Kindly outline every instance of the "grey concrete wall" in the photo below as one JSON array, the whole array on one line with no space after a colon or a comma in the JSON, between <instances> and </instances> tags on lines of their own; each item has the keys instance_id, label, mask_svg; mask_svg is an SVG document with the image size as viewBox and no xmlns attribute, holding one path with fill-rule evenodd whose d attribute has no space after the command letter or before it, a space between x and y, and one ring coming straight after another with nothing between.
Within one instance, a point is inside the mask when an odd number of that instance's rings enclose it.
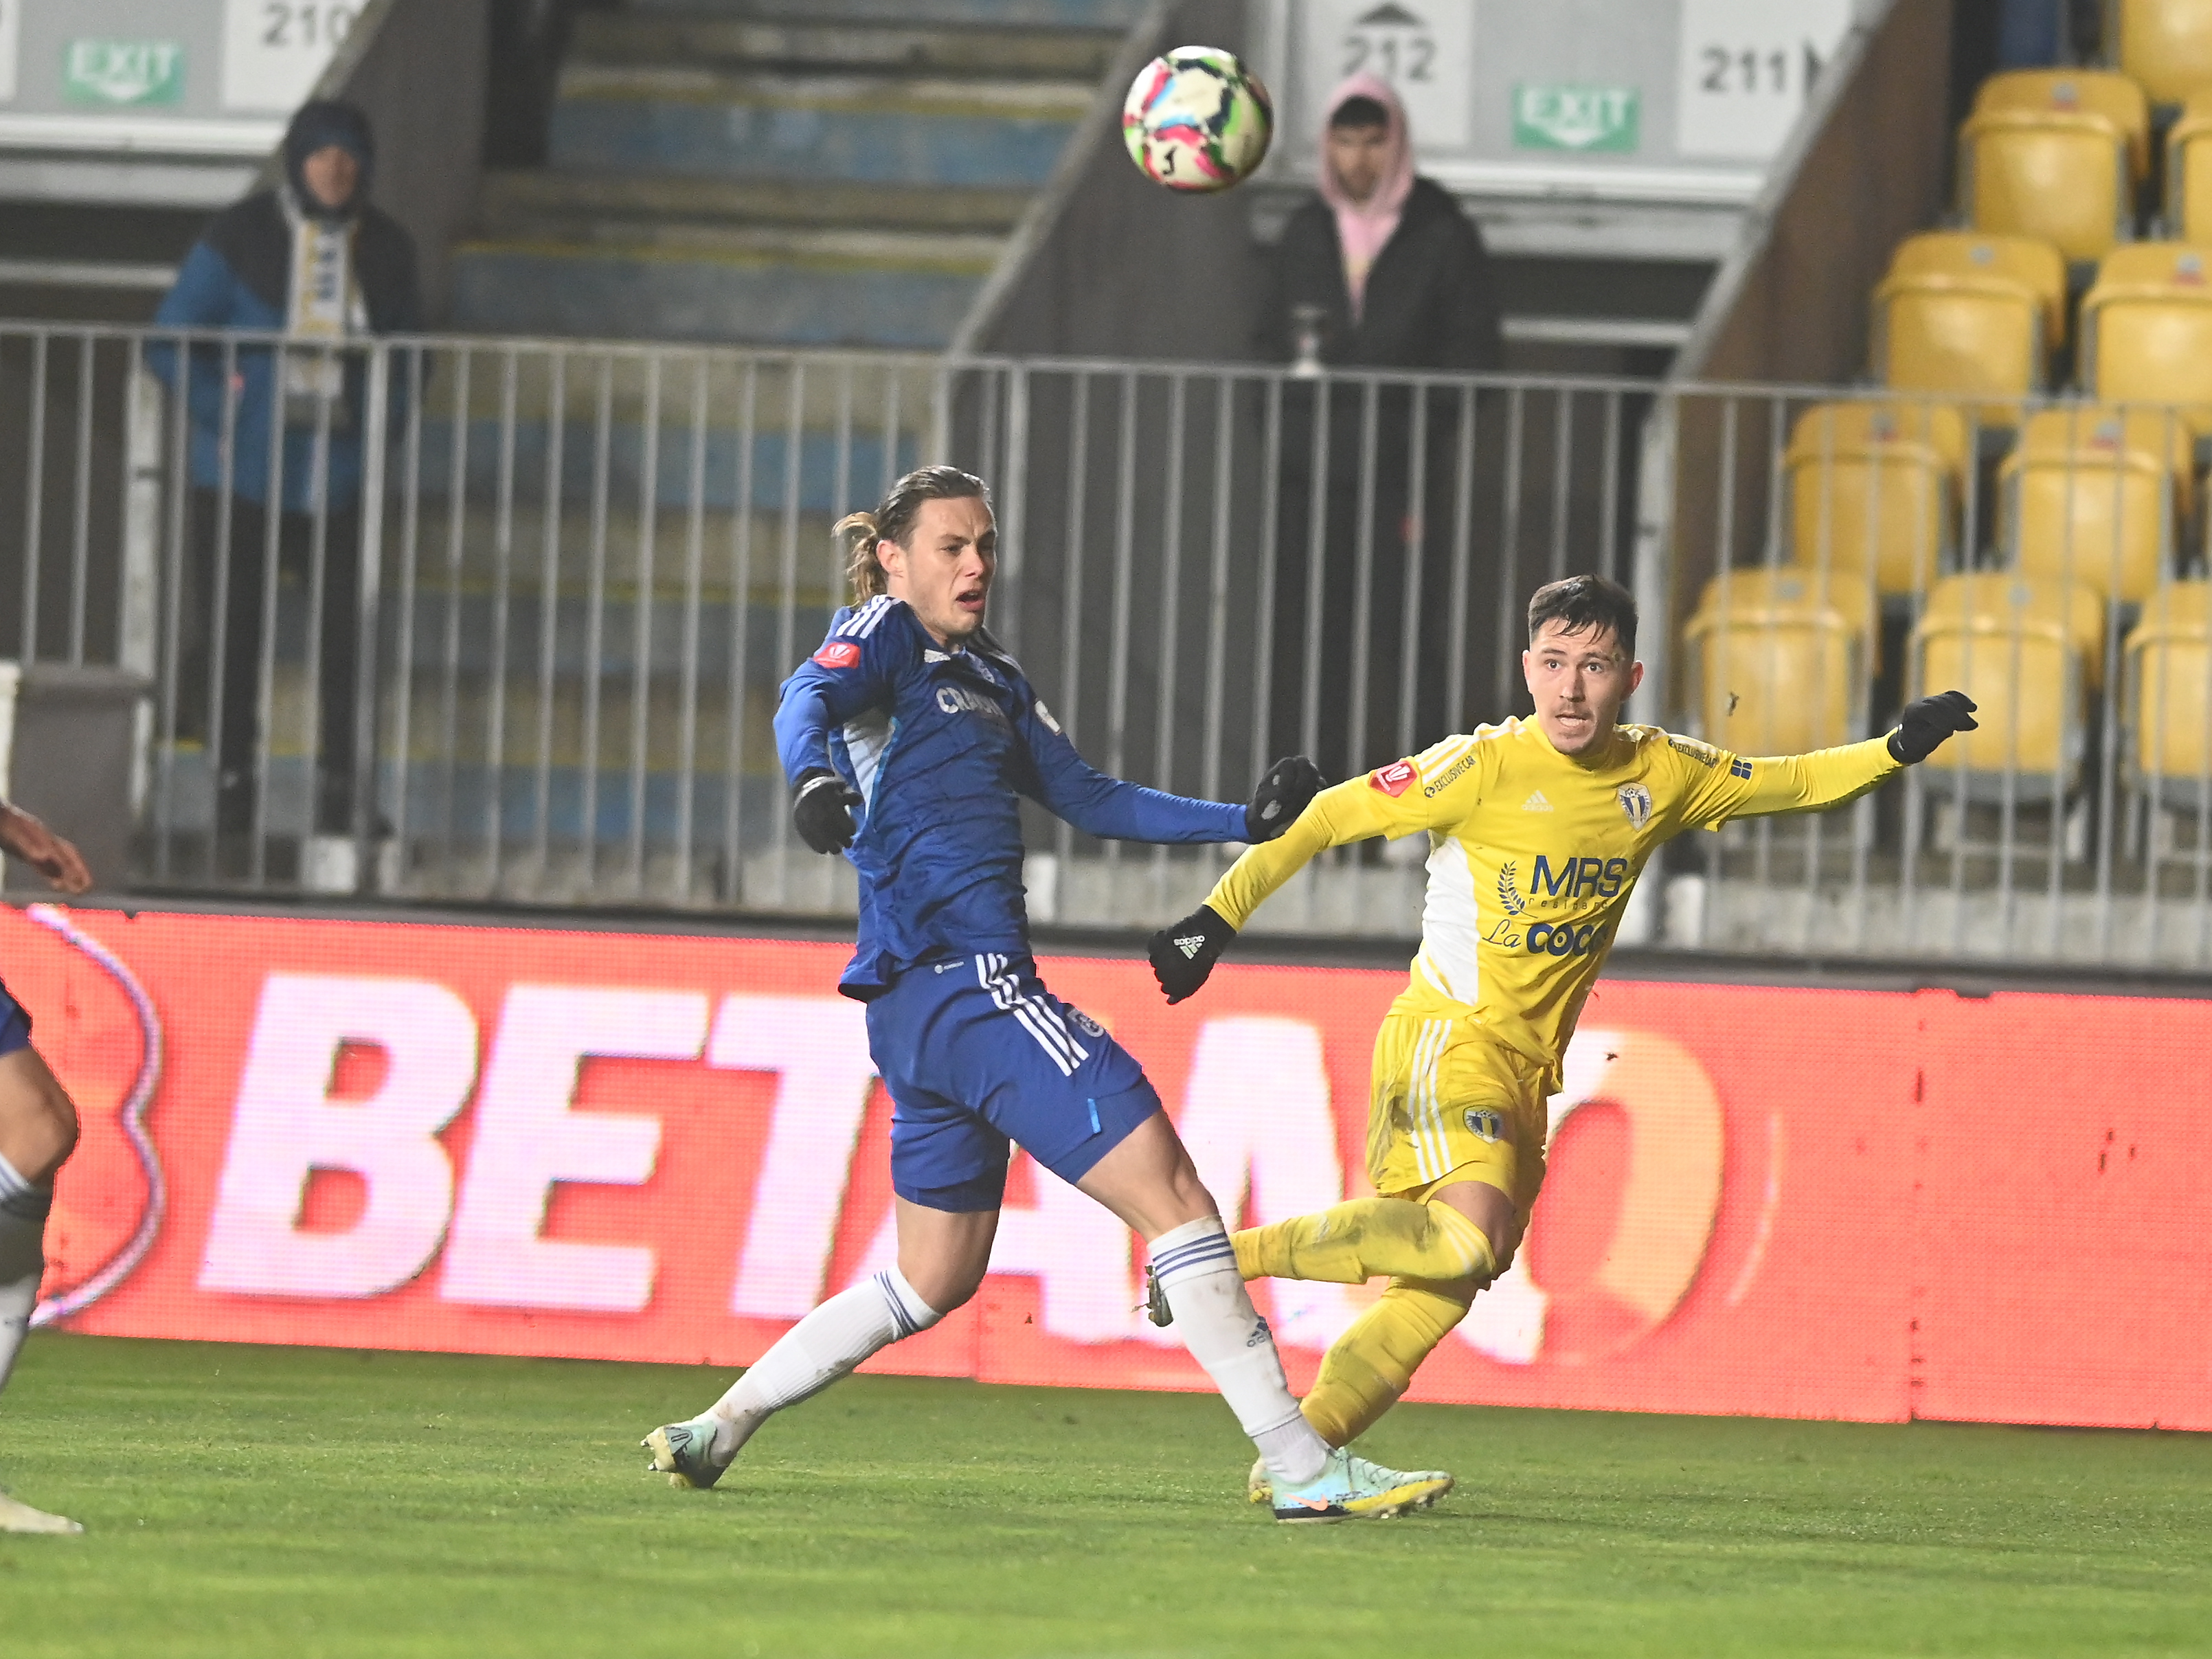
<instances>
[{"instance_id":1,"label":"grey concrete wall","mask_svg":"<svg viewBox=\"0 0 2212 1659\"><path fill-rule=\"evenodd\" d=\"M1211 196L1185 197L1151 183L1131 163L1119 131L1119 100L1145 60L1173 46L1200 43L1243 52L1247 46L1243 0L1166 0L1151 8L1132 33L1100 104L1079 131L1052 183L1018 230L1006 264L985 289L956 341L956 349L1036 355L1092 355L1203 362L1245 359L1255 320L1258 270L1245 204L1236 190Z\"/></svg>"},{"instance_id":2,"label":"grey concrete wall","mask_svg":"<svg viewBox=\"0 0 2212 1659\"><path fill-rule=\"evenodd\" d=\"M1717 274L1669 381L1841 386L1864 379L1872 294L1898 241L1938 222L1947 205L1952 138L1948 114L1953 0L1894 0L1848 43L1746 222L1741 243ZM1668 597L1670 609L1647 657L1660 664L1711 576L1723 565L1759 562L1768 556L1774 454L1803 404L1757 396L1736 401L1700 396L1672 401L1672 490L1663 526L1648 521L1650 544L1639 558L1638 591ZM1682 685L1658 668L1659 697L1672 714Z\"/></svg>"},{"instance_id":3,"label":"grey concrete wall","mask_svg":"<svg viewBox=\"0 0 2212 1659\"><path fill-rule=\"evenodd\" d=\"M408 228L417 244L428 323L435 328L447 318L450 291L450 249L473 218L481 173L488 64L489 0L376 0L317 88L318 95L345 98L363 106L373 121L379 147L373 199Z\"/></svg>"},{"instance_id":4,"label":"grey concrete wall","mask_svg":"<svg viewBox=\"0 0 2212 1659\"><path fill-rule=\"evenodd\" d=\"M1854 378L1865 365L1869 295L1898 240L1934 223L1944 208L1952 139L1948 117L1952 0L1896 0L1873 25L1844 80L1816 94L1814 119L1785 152L1746 223L1741 245L1720 270L1673 374L1676 380L1831 382Z\"/></svg>"}]
</instances>

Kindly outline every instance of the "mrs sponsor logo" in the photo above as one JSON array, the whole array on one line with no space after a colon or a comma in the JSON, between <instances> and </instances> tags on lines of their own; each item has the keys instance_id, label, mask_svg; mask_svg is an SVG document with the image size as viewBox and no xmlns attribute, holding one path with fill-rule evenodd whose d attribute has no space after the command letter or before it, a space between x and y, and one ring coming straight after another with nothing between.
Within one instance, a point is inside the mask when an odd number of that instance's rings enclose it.
<instances>
[{"instance_id":1,"label":"mrs sponsor logo","mask_svg":"<svg viewBox=\"0 0 2212 1659\"><path fill-rule=\"evenodd\" d=\"M1618 897L1629 877L1629 861L1623 857L1567 856L1554 865L1547 855L1538 854L1530 877L1529 896L1573 899Z\"/></svg>"}]
</instances>

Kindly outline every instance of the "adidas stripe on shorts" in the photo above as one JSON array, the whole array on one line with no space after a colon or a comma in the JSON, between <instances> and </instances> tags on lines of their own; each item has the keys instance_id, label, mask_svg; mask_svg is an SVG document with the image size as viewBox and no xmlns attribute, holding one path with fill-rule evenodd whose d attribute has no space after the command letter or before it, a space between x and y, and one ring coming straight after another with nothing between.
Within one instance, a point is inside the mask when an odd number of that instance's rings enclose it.
<instances>
[{"instance_id":1,"label":"adidas stripe on shorts","mask_svg":"<svg viewBox=\"0 0 2212 1659\"><path fill-rule=\"evenodd\" d=\"M1011 1140L1063 1180L1077 1182L1161 1104L1138 1062L1096 1022L1046 989L1030 957L986 953L933 958L908 968L866 1008L872 1054L892 1097L891 1164L894 1190L910 1202L951 1212L994 1209L1002 1202Z\"/></svg>"}]
</instances>

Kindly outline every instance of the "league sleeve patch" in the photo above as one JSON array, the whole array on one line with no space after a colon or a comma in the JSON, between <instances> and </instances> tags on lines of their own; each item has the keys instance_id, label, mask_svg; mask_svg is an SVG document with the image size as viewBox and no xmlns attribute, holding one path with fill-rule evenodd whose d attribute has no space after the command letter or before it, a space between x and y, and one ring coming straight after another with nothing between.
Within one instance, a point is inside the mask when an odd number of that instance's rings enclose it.
<instances>
[{"instance_id":1,"label":"league sleeve patch","mask_svg":"<svg viewBox=\"0 0 2212 1659\"><path fill-rule=\"evenodd\" d=\"M823 667L836 670L848 669L859 665L863 653L859 644L846 641L833 641L822 647L811 659Z\"/></svg>"},{"instance_id":2,"label":"league sleeve patch","mask_svg":"<svg viewBox=\"0 0 2212 1659\"><path fill-rule=\"evenodd\" d=\"M1034 702L1033 707L1036 717L1044 726L1056 735L1064 735L1061 726L1041 699Z\"/></svg>"},{"instance_id":3,"label":"league sleeve patch","mask_svg":"<svg viewBox=\"0 0 2212 1659\"><path fill-rule=\"evenodd\" d=\"M1412 761L1401 761L1370 773L1370 783L1373 787L1392 798L1401 797L1419 780L1419 768Z\"/></svg>"}]
</instances>

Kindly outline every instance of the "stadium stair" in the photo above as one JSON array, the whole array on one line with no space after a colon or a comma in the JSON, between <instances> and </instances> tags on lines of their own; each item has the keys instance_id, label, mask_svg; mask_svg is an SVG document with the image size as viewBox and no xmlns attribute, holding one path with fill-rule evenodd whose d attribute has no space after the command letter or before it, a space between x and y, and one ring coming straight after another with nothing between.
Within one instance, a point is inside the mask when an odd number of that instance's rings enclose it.
<instances>
[{"instance_id":1,"label":"stadium stair","mask_svg":"<svg viewBox=\"0 0 2212 1659\"><path fill-rule=\"evenodd\" d=\"M551 118L547 167L491 173L482 195L481 235L456 251L456 322L465 330L515 334L930 349L945 346L1001 255L1021 210L1049 176L1139 8L1130 0L820 0L779 17L769 7L691 0L684 9L635 0L626 8L581 15Z\"/></svg>"}]
</instances>

